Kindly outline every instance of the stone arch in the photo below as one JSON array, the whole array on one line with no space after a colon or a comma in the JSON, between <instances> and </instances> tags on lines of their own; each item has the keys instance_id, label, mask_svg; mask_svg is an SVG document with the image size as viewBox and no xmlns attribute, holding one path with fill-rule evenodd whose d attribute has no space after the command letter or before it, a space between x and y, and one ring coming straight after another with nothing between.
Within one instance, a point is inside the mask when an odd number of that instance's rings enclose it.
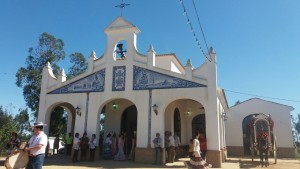
<instances>
[{"instance_id":1,"label":"stone arch","mask_svg":"<svg viewBox=\"0 0 300 169\"><path fill-rule=\"evenodd\" d=\"M197 132L203 133L205 137L206 135L206 125L205 114L198 114L200 115L196 115L194 118L193 116L192 123L192 133L191 133L193 137L191 138L195 138L194 137Z\"/></svg>"},{"instance_id":2,"label":"stone arch","mask_svg":"<svg viewBox=\"0 0 300 169\"><path fill-rule=\"evenodd\" d=\"M114 132L118 136L119 133L122 132L122 125L126 126L126 127L135 129L136 132L137 128L137 119L138 113L136 105L130 100L126 98L114 98L106 101L99 107L98 112L98 121L97 126L101 126L102 125L104 127L102 131L97 132L99 140L99 147L101 148L103 144L103 141L108 133L110 133ZM128 124L122 124L122 119L124 119L128 118L128 112L132 111L134 109L135 112L133 116L130 116L131 120L127 120L130 122L135 123L133 127ZM130 150L131 146L125 147ZM99 123L103 121L103 124ZM135 118L135 122L133 122L134 120ZM132 129L128 130L131 131ZM130 140L127 141L130 142Z\"/></svg>"},{"instance_id":3,"label":"stone arch","mask_svg":"<svg viewBox=\"0 0 300 169\"><path fill-rule=\"evenodd\" d=\"M196 100L190 99L181 98L181 99L171 101L166 107L164 113L165 111L165 131L171 131L172 134L174 134L174 129L180 127L174 127L174 114L179 111L180 117L180 126L181 134L180 132L181 137L181 141L182 145L188 145L189 143L189 139L193 138L192 137L192 120L196 115L203 114L205 113L205 109L203 108L203 104Z\"/></svg>"},{"instance_id":4,"label":"stone arch","mask_svg":"<svg viewBox=\"0 0 300 169\"><path fill-rule=\"evenodd\" d=\"M250 139L251 131L249 126L251 119L253 116L254 115L259 115L257 114L252 114L248 115L243 119L242 124L242 130L243 134L242 132L243 139L244 155L249 155L251 154L250 147L251 146L250 143Z\"/></svg>"},{"instance_id":5,"label":"stone arch","mask_svg":"<svg viewBox=\"0 0 300 169\"><path fill-rule=\"evenodd\" d=\"M49 106L46 111L45 116L45 123L49 125L50 125L51 115L53 111L56 107L63 107L67 114L67 130L65 134L70 133L68 132L74 133L75 122L76 116L76 112L75 107L71 104L67 102L58 102ZM49 127L46 127L45 129L45 133L48 134L49 134Z\"/></svg>"}]
</instances>

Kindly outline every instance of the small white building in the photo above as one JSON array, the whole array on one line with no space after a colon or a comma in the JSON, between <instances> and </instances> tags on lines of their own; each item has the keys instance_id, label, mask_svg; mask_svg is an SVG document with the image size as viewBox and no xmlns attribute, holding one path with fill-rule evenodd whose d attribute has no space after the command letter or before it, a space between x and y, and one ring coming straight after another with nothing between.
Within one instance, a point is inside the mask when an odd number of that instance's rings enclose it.
<instances>
[{"instance_id":1,"label":"small white building","mask_svg":"<svg viewBox=\"0 0 300 169\"><path fill-rule=\"evenodd\" d=\"M118 133L125 132L130 136L134 131L137 135L137 139L135 151L135 161L154 163L154 146L152 142L156 133L160 133L164 141L164 131L178 132L182 145L187 146L195 131L200 131L206 134L208 144L207 161L215 167L220 167L226 157L225 132L224 121L222 113L227 111L228 107L224 91L218 88L217 81L217 56L211 47L209 57L212 61L207 60L200 66L194 69L189 59L184 67L174 54L157 54L151 44L147 54L139 53L137 47L137 35L140 31L137 27L119 16L104 31L107 36L106 51L99 58L94 51L89 57L88 70L84 73L68 81L63 70L56 78L49 63L44 69L41 89L38 120L50 123L50 116L55 107L61 106L68 112L68 125L67 132L80 133L80 137L85 130L89 137L95 133L99 139L100 117L105 117L104 129L106 134L112 131ZM121 49L120 43L124 44ZM154 110L155 104L157 109Z\"/></svg>"},{"instance_id":2,"label":"small white building","mask_svg":"<svg viewBox=\"0 0 300 169\"><path fill-rule=\"evenodd\" d=\"M250 133L249 124L252 116L262 113L266 115L270 115L274 123L273 133L276 137L278 150L276 155L279 157L291 158L295 157L295 149L293 145L293 140L291 122L291 111L295 109L290 106L285 105L257 98L252 98L234 106L229 109L229 113L227 113L228 119L226 122L226 139L227 149L228 155L233 155L242 156L251 154L250 149Z\"/></svg>"}]
</instances>

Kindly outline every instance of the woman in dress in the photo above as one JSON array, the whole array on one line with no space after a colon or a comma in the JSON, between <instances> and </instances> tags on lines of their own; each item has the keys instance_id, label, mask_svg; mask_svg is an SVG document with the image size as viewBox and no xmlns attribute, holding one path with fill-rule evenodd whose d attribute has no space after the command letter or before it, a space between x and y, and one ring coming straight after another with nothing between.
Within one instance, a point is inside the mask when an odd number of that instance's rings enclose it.
<instances>
[{"instance_id":1,"label":"woman in dress","mask_svg":"<svg viewBox=\"0 0 300 169\"><path fill-rule=\"evenodd\" d=\"M136 133L134 130L133 136L131 141L132 141L131 149L128 159L130 160L134 160L135 156L136 141Z\"/></svg>"},{"instance_id":2,"label":"woman in dress","mask_svg":"<svg viewBox=\"0 0 300 169\"><path fill-rule=\"evenodd\" d=\"M185 162L185 164L188 168L193 169L205 169L209 168L210 164L209 164L204 160L201 158L200 152L201 154L200 147L200 143L198 139L200 135L200 133L196 133L196 135L194 139L193 140L193 155L190 159L190 161Z\"/></svg>"},{"instance_id":3,"label":"woman in dress","mask_svg":"<svg viewBox=\"0 0 300 169\"><path fill-rule=\"evenodd\" d=\"M111 139L111 135L109 132L109 135L108 133L104 142L104 148L103 157L105 160L112 159L113 155L112 157L111 147L111 143L112 143Z\"/></svg>"},{"instance_id":4,"label":"woman in dress","mask_svg":"<svg viewBox=\"0 0 300 169\"><path fill-rule=\"evenodd\" d=\"M118 143L118 151L116 157L115 155L115 160L125 160L124 149L124 136L121 132L121 134L119 134Z\"/></svg>"},{"instance_id":5,"label":"woman in dress","mask_svg":"<svg viewBox=\"0 0 300 169\"><path fill-rule=\"evenodd\" d=\"M113 158L116 154L117 152L117 140L116 133L113 133L111 140L112 140L111 149Z\"/></svg>"}]
</instances>

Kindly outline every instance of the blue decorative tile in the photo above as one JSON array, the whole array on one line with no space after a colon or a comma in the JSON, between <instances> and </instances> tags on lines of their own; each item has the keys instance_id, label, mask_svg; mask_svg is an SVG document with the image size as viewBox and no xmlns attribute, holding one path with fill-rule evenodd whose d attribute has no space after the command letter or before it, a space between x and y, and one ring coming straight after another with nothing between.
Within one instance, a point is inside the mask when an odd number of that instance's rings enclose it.
<instances>
[{"instance_id":1,"label":"blue decorative tile","mask_svg":"<svg viewBox=\"0 0 300 169\"><path fill-rule=\"evenodd\" d=\"M104 91L105 81L105 69L103 69L99 71L81 79L67 85L55 90L48 93L49 94L58 94L73 93L92 92L102 92Z\"/></svg>"},{"instance_id":2,"label":"blue decorative tile","mask_svg":"<svg viewBox=\"0 0 300 169\"><path fill-rule=\"evenodd\" d=\"M113 68L113 76L112 91L124 91L125 89L126 73L126 67L124 66L116 66L114 67Z\"/></svg>"},{"instance_id":3,"label":"blue decorative tile","mask_svg":"<svg viewBox=\"0 0 300 169\"><path fill-rule=\"evenodd\" d=\"M184 88L203 87L208 87L205 85L185 80L168 75L156 72L143 68L135 66L134 67L133 87L133 90L139 90L158 89L177 88Z\"/></svg>"}]
</instances>

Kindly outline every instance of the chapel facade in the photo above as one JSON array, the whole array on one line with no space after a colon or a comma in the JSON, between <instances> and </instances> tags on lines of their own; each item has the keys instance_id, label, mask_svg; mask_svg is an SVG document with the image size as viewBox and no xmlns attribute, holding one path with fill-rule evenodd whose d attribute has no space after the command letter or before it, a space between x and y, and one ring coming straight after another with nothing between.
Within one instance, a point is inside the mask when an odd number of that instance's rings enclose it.
<instances>
[{"instance_id":1,"label":"chapel facade","mask_svg":"<svg viewBox=\"0 0 300 169\"><path fill-rule=\"evenodd\" d=\"M168 54L157 54L151 44L146 54L139 53L137 47L137 36L140 31L137 27L122 17L117 17L104 31L107 36L107 43L105 51L99 58L93 50L89 58L87 72L67 81L63 70L56 78L49 63L46 65L43 71L39 108L38 120L50 124L51 114L55 107L63 107L68 115L67 132L83 134L86 130L89 136L95 133L99 139L99 125L104 129L104 136L113 131L117 133L124 132L129 134L136 133L135 161L153 163L155 151L152 141L155 137L156 133L160 133L164 143L164 135L165 131L177 132L181 140L181 146L188 146L190 140L196 131L204 132L208 142L207 162L216 167L220 167L226 158L225 127L224 114L229 110L224 90L218 88L217 79L217 56L212 47L207 55L212 61L207 60L197 68L193 68L189 59L185 66L180 62L174 53ZM165 148L163 144L163 162L165 162ZM100 119L105 117L103 125ZM45 134L50 133L46 127Z\"/></svg>"}]
</instances>

